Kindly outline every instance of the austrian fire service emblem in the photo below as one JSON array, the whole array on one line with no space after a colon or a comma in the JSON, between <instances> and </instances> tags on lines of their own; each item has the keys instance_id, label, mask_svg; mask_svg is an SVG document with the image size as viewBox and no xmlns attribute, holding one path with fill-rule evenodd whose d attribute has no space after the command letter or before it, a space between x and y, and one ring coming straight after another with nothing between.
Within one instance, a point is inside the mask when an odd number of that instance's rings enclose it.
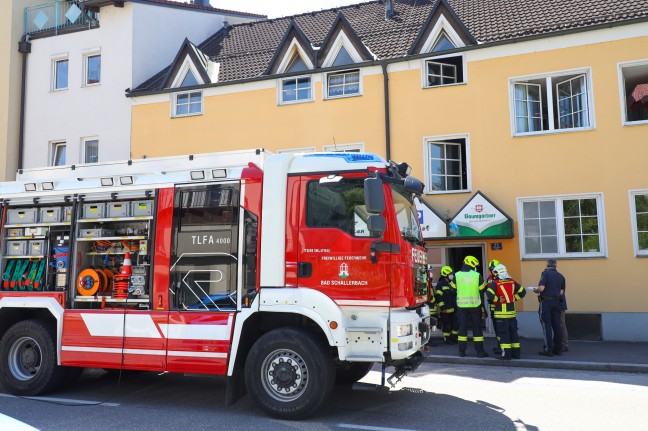
<instances>
[{"instance_id":1,"label":"austrian fire service emblem","mask_svg":"<svg viewBox=\"0 0 648 431\"><path fill-rule=\"evenodd\" d=\"M341 263L340 268L339 274L338 274L340 278L344 279L348 277L349 277L348 266L348 264L346 263Z\"/></svg>"}]
</instances>

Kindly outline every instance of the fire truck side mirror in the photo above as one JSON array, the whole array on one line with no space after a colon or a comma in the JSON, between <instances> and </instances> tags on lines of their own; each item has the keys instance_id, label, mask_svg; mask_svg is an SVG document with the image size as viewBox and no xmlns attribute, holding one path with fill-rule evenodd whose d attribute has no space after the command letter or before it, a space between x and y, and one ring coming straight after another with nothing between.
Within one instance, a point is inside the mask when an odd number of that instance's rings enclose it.
<instances>
[{"instance_id":1,"label":"fire truck side mirror","mask_svg":"<svg viewBox=\"0 0 648 431\"><path fill-rule=\"evenodd\" d=\"M421 181L416 178L411 176L407 176L404 180L404 187L407 192L413 193L417 195L421 195L424 189L424 185Z\"/></svg>"},{"instance_id":2,"label":"fire truck side mirror","mask_svg":"<svg viewBox=\"0 0 648 431\"><path fill-rule=\"evenodd\" d=\"M385 208L385 203L383 187L383 183L381 179L377 178L366 178L364 181L364 194L366 210L369 214L382 214Z\"/></svg>"},{"instance_id":3,"label":"fire truck side mirror","mask_svg":"<svg viewBox=\"0 0 648 431\"><path fill-rule=\"evenodd\" d=\"M372 236L382 236L386 229L386 223L385 218L381 215L374 215L369 216L367 220L367 227L369 231Z\"/></svg>"}]
</instances>

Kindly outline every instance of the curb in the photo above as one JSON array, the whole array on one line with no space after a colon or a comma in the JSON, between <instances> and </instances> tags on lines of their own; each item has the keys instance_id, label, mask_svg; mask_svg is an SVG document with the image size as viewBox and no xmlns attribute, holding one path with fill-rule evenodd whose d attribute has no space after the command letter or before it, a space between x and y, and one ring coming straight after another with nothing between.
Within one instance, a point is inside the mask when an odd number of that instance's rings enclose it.
<instances>
[{"instance_id":1,"label":"curb","mask_svg":"<svg viewBox=\"0 0 648 431\"><path fill-rule=\"evenodd\" d=\"M544 360L522 359L512 360L508 361L498 360L492 357L486 358L475 358L444 355L424 356L424 362L431 363L496 366L519 368L530 368L551 369L572 370L599 371L633 373L648 373L648 365L642 364L611 363L556 360Z\"/></svg>"}]
</instances>

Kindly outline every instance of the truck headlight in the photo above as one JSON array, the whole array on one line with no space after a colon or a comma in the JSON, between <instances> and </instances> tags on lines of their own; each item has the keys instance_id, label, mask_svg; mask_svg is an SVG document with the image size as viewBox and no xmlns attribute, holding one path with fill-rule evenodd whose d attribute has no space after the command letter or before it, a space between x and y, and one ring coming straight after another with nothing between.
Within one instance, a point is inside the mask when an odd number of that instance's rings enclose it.
<instances>
[{"instance_id":1,"label":"truck headlight","mask_svg":"<svg viewBox=\"0 0 648 431\"><path fill-rule=\"evenodd\" d=\"M404 324L402 325L397 325L396 328L397 336L399 337L408 336L412 335L412 325L410 324Z\"/></svg>"},{"instance_id":2,"label":"truck headlight","mask_svg":"<svg viewBox=\"0 0 648 431\"><path fill-rule=\"evenodd\" d=\"M413 348L413 342L411 341L407 342L398 344L398 350L400 351L404 351L409 350Z\"/></svg>"}]
</instances>

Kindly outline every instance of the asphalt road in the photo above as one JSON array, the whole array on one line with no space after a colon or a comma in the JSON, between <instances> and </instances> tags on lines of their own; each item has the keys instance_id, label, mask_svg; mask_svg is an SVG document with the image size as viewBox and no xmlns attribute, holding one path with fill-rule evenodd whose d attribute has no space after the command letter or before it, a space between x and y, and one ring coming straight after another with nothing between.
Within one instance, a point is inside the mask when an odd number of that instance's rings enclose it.
<instances>
[{"instance_id":1,"label":"asphalt road","mask_svg":"<svg viewBox=\"0 0 648 431\"><path fill-rule=\"evenodd\" d=\"M424 364L413 376L407 377L391 392L360 391L342 387L337 388L328 404L315 417L299 422L275 420L267 417L246 397L230 408L224 405L225 379L213 377L142 373L126 373L117 387L118 378L99 370L87 370L76 384L58 391L39 401L12 397L0 392L0 412L16 418L44 431L57 431L220 430L343 430L347 429L380 431L437 430L445 431L474 429L491 430L646 430L648 422L648 375L622 373L550 370L462 365ZM379 371L372 371L362 382L379 383Z\"/></svg>"}]
</instances>

